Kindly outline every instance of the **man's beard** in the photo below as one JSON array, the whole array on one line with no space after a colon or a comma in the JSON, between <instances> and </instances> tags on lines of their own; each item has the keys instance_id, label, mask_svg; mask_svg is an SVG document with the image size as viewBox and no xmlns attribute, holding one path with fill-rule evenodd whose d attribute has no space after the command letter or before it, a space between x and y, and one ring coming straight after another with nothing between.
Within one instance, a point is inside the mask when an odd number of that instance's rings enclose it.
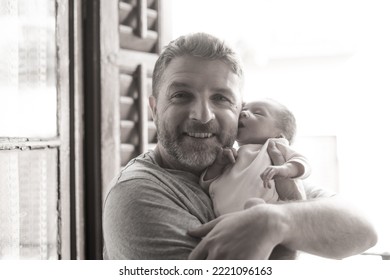
<instances>
[{"instance_id":1,"label":"man's beard","mask_svg":"<svg viewBox=\"0 0 390 280\"><path fill-rule=\"evenodd\" d=\"M214 136L215 141L211 144L202 143L202 140L191 140L191 137L183 135L183 134L176 130L170 131L164 122L160 122L158 117L156 123L158 139L159 143L163 146L167 153L174 158L187 169L197 172L202 171L213 163L216 157L219 147L230 147L233 145L236 135L236 131L233 127L230 132L225 130L225 133L221 133L220 128L215 124L194 124L186 128L187 130L206 133L209 132L217 133L217 136Z\"/></svg>"}]
</instances>

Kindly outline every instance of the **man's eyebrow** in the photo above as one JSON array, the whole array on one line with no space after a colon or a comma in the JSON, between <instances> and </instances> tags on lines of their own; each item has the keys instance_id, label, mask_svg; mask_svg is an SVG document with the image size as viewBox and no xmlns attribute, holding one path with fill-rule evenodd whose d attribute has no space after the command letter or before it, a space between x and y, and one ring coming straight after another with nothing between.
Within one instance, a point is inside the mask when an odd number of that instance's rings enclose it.
<instances>
[{"instance_id":1,"label":"man's eyebrow","mask_svg":"<svg viewBox=\"0 0 390 280\"><path fill-rule=\"evenodd\" d=\"M191 86L189 84L181 82L172 82L169 86L168 88L170 89L185 88L191 88Z\"/></svg>"},{"instance_id":2,"label":"man's eyebrow","mask_svg":"<svg viewBox=\"0 0 390 280\"><path fill-rule=\"evenodd\" d=\"M231 90L227 88L217 87L216 88L212 88L212 91L218 92L225 93L233 94Z\"/></svg>"},{"instance_id":3,"label":"man's eyebrow","mask_svg":"<svg viewBox=\"0 0 390 280\"><path fill-rule=\"evenodd\" d=\"M236 96L233 91L228 88L224 88L216 87L217 88L212 88L212 91L216 93L220 93L226 95L227 95L233 98L236 98Z\"/></svg>"}]
</instances>

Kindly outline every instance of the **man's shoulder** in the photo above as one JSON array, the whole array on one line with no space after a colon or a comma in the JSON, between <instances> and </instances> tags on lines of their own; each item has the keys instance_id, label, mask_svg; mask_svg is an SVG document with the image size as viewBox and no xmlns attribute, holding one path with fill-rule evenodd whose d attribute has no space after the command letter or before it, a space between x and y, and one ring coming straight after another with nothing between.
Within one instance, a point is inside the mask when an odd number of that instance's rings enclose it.
<instances>
[{"instance_id":1,"label":"man's shoulder","mask_svg":"<svg viewBox=\"0 0 390 280\"><path fill-rule=\"evenodd\" d=\"M110 193L115 189L115 192L123 192L130 193L134 192L139 193L151 193L149 192L170 193L175 192L193 184L191 174L187 174L182 172L175 172L174 170L164 169L157 164L153 151L149 151L131 160L110 183L108 187Z\"/></svg>"},{"instance_id":2,"label":"man's shoulder","mask_svg":"<svg viewBox=\"0 0 390 280\"><path fill-rule=\"evenodd\" d=\"M129 161L127 165L121 170L118 176L114 179L114 183L117 184L131 179L140 178L147 178L152 177L156 173L160 173L164 171L156 162L154 157L154 153L151 151L144 153Z\"/></svg>"},{"instance_id":3,"label":"man's shoulder","mask_svg":"<svg viewBox=\"0 0 390 280\"><path fill-rule=\"evenodd\" d=\"M142 186L145 190L149 189L148 186L158 185L158 177L161 177L164 170L156 164L152 150L136 157L129 161L127 165L111 180L108 186L108 192L106 197L113 192L118 192L122 193L124 190L128 193L134 191L139 192Z\"/></svg>"}]
</instances>

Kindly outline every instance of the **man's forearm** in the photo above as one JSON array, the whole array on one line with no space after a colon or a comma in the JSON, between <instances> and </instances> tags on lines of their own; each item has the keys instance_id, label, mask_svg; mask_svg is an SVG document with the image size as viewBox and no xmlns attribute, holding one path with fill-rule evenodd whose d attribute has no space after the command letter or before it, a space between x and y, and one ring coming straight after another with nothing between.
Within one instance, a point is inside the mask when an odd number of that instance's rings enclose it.
<instances>
[{"instance_id":1,"label":"man's forearm","mask_svg":"<svg viewBox=\"0 0 390 280\"><path fill-rule=\"evenodd\" d=\"M293 202L280 205L288 217L288 229L284 241L281 243L292 250L298 250L324 257L338 259L343 258L360 253L375 245L377 241L377 235L370 222L364 216L360 214L352 207L337 197L319 199L312 201Z\"/></svg>"}]
</instances>

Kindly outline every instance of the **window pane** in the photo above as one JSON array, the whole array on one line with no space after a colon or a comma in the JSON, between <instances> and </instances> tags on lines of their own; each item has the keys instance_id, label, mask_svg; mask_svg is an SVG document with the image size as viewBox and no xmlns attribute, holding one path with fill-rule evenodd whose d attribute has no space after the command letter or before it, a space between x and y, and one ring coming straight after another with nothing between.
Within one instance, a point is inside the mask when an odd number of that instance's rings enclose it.
<instances>
[{"instance_id":1,"label":"window pane","mask_svg":"<svg viewBox=\"0 0 390 280\"><path fill-rule=\"evenodd\" d=\"M58 153L57 149L41 149L37 150L28 150L0 151L0 259L58 259L57 247L58 225L57 203L58 199L58 184L57 161Z\"/></svg>"},{"instance_id":2,"label":"window pane","mask_svg":"<svg viewBox=\"0 0 390 280\"><path fill-rule=\"evenodd\" d=\"M56 74L55 69L56 63L55 46L55 0L1 0L0 5L0 33L2 37L0 43L0 136L11 137L51 137L57 135L57 117Z\"/></svg>"}]
</instances>

